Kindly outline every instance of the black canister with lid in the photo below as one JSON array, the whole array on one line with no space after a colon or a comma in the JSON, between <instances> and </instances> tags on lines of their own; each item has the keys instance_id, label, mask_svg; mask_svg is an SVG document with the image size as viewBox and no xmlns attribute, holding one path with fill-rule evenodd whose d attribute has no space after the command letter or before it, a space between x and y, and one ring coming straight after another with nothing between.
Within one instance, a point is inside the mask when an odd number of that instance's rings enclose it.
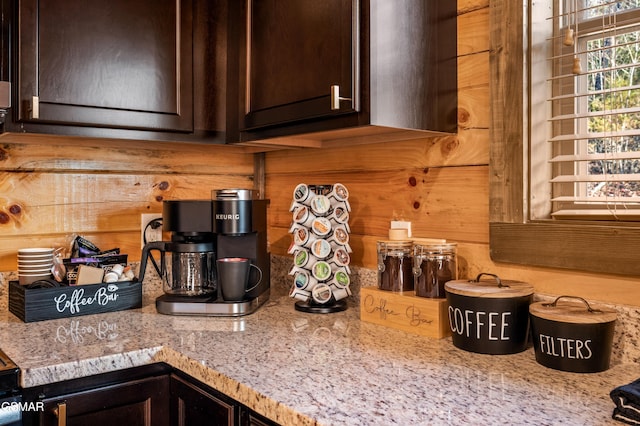
<instances>
[{"instance_id":1,"label":"black canister with lid","mask_svg":"<svg viewBox=\"0 0 640 426\"><path fill-rule=\"evenodd\" d=\"M496 274L480 273L475 280L452 280L445 284L446 297L449 304L449 320L452 333L452 343L458 348L472 352L497 355L504 354L512 354L524 351L527 347L529 340L529 308L533 295L533 286L527 283L513 280L502 280ZM480 279L484 275L490 276L494 279Z\"/></svg>"},{"instance_id":2,"label":"black canister with lid","mask_svg":"<svg viewBox=\"0 0 640 426\"><path fill-rule=\"evenodd\" d=\"M378 289L396 292L412 291L414 289L412 267L412 242L401 240L390 240L386 241L377 241L378 271Z\"/></svg>"}]
</instances>

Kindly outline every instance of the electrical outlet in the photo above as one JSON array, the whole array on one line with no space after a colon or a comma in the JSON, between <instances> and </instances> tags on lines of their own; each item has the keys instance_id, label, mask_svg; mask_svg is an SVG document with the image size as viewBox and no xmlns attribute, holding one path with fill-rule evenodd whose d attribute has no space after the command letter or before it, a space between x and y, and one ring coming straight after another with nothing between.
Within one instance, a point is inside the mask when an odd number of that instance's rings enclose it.
<instances>
[{"instance_id":1,"label":"electrical outlet","mask_svg":"<svg viewBox=\"0 0 640 426\"><path fill-rule=\"evenodd\" d=\"M144 247L145 242L162 241L163 237L162 232L162 213L145 213L141 215L141 247Z\"/></svg>"}]
</instances>

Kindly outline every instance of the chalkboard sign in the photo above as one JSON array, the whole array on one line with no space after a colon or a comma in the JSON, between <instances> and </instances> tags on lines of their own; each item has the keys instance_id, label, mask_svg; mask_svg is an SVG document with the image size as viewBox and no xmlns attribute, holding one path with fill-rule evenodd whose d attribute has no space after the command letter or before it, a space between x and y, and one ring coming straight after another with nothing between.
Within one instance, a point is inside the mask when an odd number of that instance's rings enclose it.
<instances>
[{"instance_id":1,"label":"chalkboard sign","mask_svg":"<svg viewBox=\"0 0 640 426\"><path fill-rule=\"evenodd\" d=\"M142 307L142 282L131 281L74 286L66 286L50 288L37 288L29 289L15 281L9 281L9 311L25 322L32 322L52 319L65 318L137 308Z\"/></svg>"}]
</instances>

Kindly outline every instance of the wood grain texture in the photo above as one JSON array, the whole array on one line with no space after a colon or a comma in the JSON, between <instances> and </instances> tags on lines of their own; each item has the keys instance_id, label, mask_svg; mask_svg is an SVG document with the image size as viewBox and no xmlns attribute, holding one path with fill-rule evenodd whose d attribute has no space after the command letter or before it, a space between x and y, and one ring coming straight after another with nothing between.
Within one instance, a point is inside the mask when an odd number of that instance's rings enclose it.
<instances>
[{"instance_id":1,"label":"wood grain texture","mask_svg":"<svg viewBox=\"0 0 640 426\"><path fill-rule=\"evenodd\" d=\"M458 20L458 55L462 56L489 50L489 40L487 35L489 16L489 8L481 8L459 15Z\"/></svg>"},{"instance_id":2,"label":"wood grain texture","mask_svg":"<svg viewBox=\"0 0 640 426\"><path fill-rule=\"evenodd\" d=\"M385 291L370 287L361 288L360 306L360 320L404 331L410 333L433 338L441 338L451 335L448 314L448 304L446 299L433 299L415 296L414 292L397 293Z\"/></svg>"},{"instance_id":3,"label":"wood grain texture","mask_svg":"<svg viewBox=\"0 0 640 426\"><path fill-rule=\"evenodd\" d=\"M164 199L210 199L212 190L231 187L253 188L254 158L241 147L213 146L190 144L108 140L37 135L18 135L4 134L0 139L0 270L16 270L16 250L31 246L68 247L72 235L79 234L90 239L103 249L118 247L129 256L129 261L137 261L140 256L140 213L161 213Z\"/></svg>"},{"instance_id":4,"label":"wood grain texture","mask_svg":"<svg viewBox=\"0 0 640 426\"><path fill-rule=\"evenodd\" d=\"M412 222L415 236L482 242L488 241L487 216L488 207L487 203L488 189L486 185L487 166L450 167L419 169L403 169L395 171L340 172L340 182L349 188L351 205L350 224L353 233L386 237L392 219L401 217ZM298 183L316 184L335 183L337 178L329 173L297 173L293 175L267 175L267 194L271 201L269 225L287 227L291 221L291 214L288 210L293 190Z\"/></svg>"}]
</instances>

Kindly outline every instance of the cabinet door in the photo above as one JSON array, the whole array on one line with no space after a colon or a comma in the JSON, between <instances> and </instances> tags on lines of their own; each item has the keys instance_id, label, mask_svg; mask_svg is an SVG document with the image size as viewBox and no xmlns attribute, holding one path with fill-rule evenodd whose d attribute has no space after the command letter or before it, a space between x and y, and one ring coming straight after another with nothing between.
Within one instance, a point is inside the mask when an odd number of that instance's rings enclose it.
<instances>
[{"instance_id":1,"label":"cabinet door","mask_svg":"<svg viewBox=\"0 0 640 426\"><path fill-rule=\"evenodd\" d=\"M358 38L358 2L354 0L298 0L285 2L277 0L246 0L247 25L245 38L247 53L243 76L246 86L243 97L244 117L240 127L244 130L354 112L359 109ZM349 99L341 101L337 110L331 109L331 88L334 84L339 86L340 96Z\"/></svg>"},{"instance_id":2,"label":"cabinet door","mask_svg":"<svg viewBox=\"0 0 640 426\"><path fill-rule=\"evenodd\" d=\"M24 122L50 123L113 128L188 131L193 130L192 80L192 0L50 0L26 0L19 2L18 120Z\"/></svg>"},{"instance_id":3,"label":"cabinet door","mask_svg":"<svg viewBox=\"0 0 640 426\"><path fill-rule=\"evenodd\" d=\"M169 409L167 404L169 392L169 377L165 375L95 389L43 400L45 409L40 418L40 425L56 425L60 424L84 426L88 425L99 426L125 425L129 426L162 425L169 425Z\"/></svg>"},{"instance_id":4,"label":"cabinet door","mask_svg":"<svg viewBox=\"0 0 640 426\"><path fill-rule=\"evenodd\" d=\"M203 386L199 386L193 380L188 381L178 376L171 374L171 425L191 425L232 426L236 424L239 418L239 405L226 398L218 396Z\"/></svg>"}]
</instances>

